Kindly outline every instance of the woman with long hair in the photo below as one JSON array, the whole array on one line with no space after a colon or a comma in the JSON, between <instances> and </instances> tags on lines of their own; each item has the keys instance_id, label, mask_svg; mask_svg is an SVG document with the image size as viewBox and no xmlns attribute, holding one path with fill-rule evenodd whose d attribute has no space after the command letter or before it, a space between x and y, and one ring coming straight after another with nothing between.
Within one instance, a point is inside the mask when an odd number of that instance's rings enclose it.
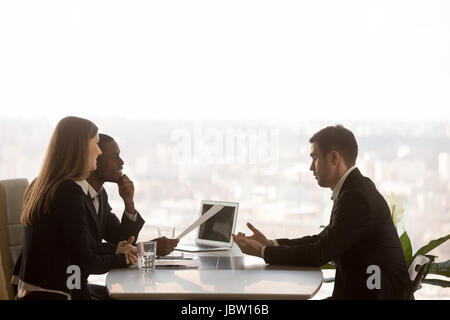
<instances>
[{"instance_id":1,"label":"woman with long hair","mask_svg":"<svg viewBox=\"0 0 450 320\"><path fill-rule=\"evenodd\" d=\"M90 240L88 229L93 222L89 210L92 200L83 190L83 183L90 173L96 169L97 157L102 153L97 144L99 139L97 126L89 120L76 117L66 117L57 124L50 141L40 173L27 189L24 196L24 202L21 220L25 227L22 252L14 268L12 283L17 285L17 299L89 299L89 292L87 288L87 277L92 273L105 273L114 268L125 267L134 260L135 248L125 241L119 243L116 254L97 254Z\"/></svg>"}]
</instances>

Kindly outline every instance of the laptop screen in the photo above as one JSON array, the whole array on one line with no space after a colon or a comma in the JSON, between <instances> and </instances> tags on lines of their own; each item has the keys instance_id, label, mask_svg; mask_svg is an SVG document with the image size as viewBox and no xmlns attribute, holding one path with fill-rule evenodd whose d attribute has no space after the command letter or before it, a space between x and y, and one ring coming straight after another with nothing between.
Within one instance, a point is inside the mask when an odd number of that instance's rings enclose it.
<instances>
[{"instance_id":1,"label":"laptop screen","mask_svg":"<svg viewBox=\"0 0 450 320\"><path fill-rule=\"evenodd\" d=\"M236 207L232 206L224 206L224 208L222 209L212 217L205 222L200 226L198 235L198 239L214 241L226 242L230 242L234 220L234 216ZM203 204L202 211L202 215L210 209L214 205L210 204Z\"/></svg>"}]
</instances>

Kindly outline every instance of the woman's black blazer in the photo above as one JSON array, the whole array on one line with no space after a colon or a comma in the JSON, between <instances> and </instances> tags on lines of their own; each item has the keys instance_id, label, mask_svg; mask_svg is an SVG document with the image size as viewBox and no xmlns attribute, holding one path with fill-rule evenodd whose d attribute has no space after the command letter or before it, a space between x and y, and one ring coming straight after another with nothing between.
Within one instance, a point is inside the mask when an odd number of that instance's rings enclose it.
<instances>
[{"instance_id":1,"label":"woman's black blazer","mask_svg":"<svg viewBox=\"0 0 450 320\"><path fill-rule=\"evenodd\" d=\"M125 254L95 254L88 231L95 224L88 208L90 199L84 193L79 185L71 180L65 180L57 188L54 199L51 204L49 212L44 213L29 226L25 227L22 252L15 266L13 274L24 282L47 289L61 291L71 295L75 298L89 298L87 287L87 278L91 273L98 274L106 273L113 268L122 268L127 267ZM68 266L78 266L81 273L81 287L70 290L76 283L73 277L74 273Z\"/></svg>"}]
</instances>

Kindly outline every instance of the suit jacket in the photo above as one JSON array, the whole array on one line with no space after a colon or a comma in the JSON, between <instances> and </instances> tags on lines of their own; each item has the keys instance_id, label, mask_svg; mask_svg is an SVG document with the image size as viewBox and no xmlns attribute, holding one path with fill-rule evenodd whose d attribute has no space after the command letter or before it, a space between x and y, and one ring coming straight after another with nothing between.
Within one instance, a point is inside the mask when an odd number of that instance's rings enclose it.
<instances>
[{"instance_id":1,"label":"suit jacket","mask_svg":"<svg viewBox=\"0 0 450 320\"><path fill-rule=\"evenodd\" d=\"M398 235L392 220L388 205L373 183L369 178L362 176L358 169L354 169L347 177L336 200L331 213L330 223L320 234L296 239L278 239L279 246L267 246L264 253L265 262L273 264L284 264L315 267L319 267L333 260L337 265L334 290L332 298L339 299L406 299L411 283L409 278L405 259ZM368 280L374 273L366 269L373 264L380 268L381 289L369 289L367 284Z\"/></svg>"},{"instance_id":2,"label":"suit jacket","mask_svg":"<svg viewBox=\"0 0 450 320\"><path fill-rule=\"evenodd\" d=\"M145 222L139 213L136 213L137 217L135 222L131 220L124 214L122 216L121 223L112 210L108 202L108 197L104 188L99 195L99 208L98 215L91 199L90 199L88 207L93 222L90 226L89 230L92 249L95 252L101 254L114 254L116 250L119 241L127 240L130 236L135 236L135 240L133 244L136 243L139 233ZM103 238L108 243L102 243Z\"/></svg>"},{"instance_id":3,"label":"suit jacket","mask_svg":"<svg viewBox=\"0 0 450 320\"><path fill-rule=\"evenodd\" d=\"M89 298L87 287L87 276L92 273L103 274L114 268L123 268L127 267L125 254L99 254L93 250L90 231L95 224L90 209L93 201L84 194L80 186L70 179L61 183L57 189L49 211L44 213L29 226L25 227L22 251L14 267L13 278L18 276L23 282L51 290L61 291L75 298ZM73 273L67 273L67 268L71 265L79 266L81 273L81 288L70 290L67 285L67 280Z\"/></svg>"}]
</instances>

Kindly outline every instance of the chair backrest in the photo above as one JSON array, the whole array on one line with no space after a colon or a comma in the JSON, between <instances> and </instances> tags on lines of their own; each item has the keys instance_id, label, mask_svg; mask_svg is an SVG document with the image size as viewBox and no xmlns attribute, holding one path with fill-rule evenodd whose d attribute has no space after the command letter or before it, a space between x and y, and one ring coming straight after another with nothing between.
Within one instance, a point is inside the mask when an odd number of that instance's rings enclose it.
<instances>
[{"instance_id":1,"label":"chair backrest","mask_svg":"<svg viewBox=\"0 0 450 320\"><path fill-rule=\"evenodd\" d=\"M23 205L23 197L28 184L28 179L13 179L11 180L0 180L0 258L1 266L0 270L3 274L3 279L0 279L0 286L3 282L7 282L0 290L4 292L0 296L4 296L5 292L10 299L14 298L13 288L10 284L13 268L21 251L22 247L24 228L20 221Z\"/></svg>"},{"instance_id":2,"label":"chair backrest","mask_svg":"<svg viewBox=\"0 0 450 320\"><path fill-rule=\"evenodd\" d=\"M421 255L418 255L413 261L410 266L408 272L409 272L410 280L412 281L412 285L409 293L409 297L410 299L414 299L414 295L413 295L416 290L420 289L420 286L421 282L425 276L425 274L427 267L430 262L430 259L425 256Z\"/></svg>"},{"instance_id":3,"label":"chair backrest","mask_svg":"<svg viewBox=\"0 0 450 320\"><path fill-rule=\"evenodd\" d=\"M0 256L0 300L5 300L9 299L9 293L7 289L8 283L5 278L5 275L2 264L1 263L1 254Z\"/></svg>"}]
</instances>

